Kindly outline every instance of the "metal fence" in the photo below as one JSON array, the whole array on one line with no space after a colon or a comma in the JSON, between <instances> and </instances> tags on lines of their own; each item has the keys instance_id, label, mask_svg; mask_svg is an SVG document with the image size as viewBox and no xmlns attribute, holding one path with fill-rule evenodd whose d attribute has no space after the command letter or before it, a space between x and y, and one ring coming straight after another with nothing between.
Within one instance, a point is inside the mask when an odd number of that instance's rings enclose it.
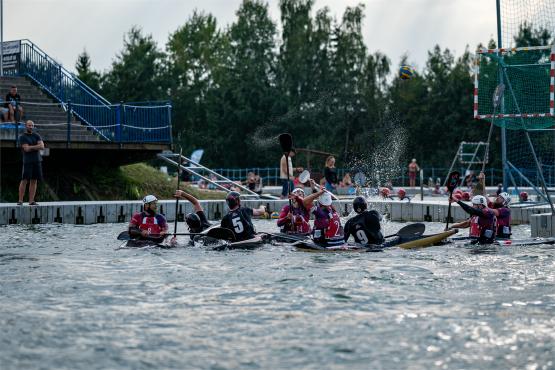
<instances>
[{"instance_id":1,"label":"metal fence","mask_svg":"<svg viewBox=\"0 0 555 370\"><path fill-rule=\"evenodd\" d=\"M27 76L53 97L69 112L91 128L104 140L116 142L148 142L171 143L171 103L167 101L112 104L98 94L29 40L21 40L19 59L17 68L7 71L6 75L17 76Z\"/></svg>"},{"instance_id":2,"label":"metal fence","mask_svg":"<svg viewBox=\"0 0 555 370\"><path fill-rule=\"evenodd\" d=\"M281 185L281 181L278 176L280 172L278 167L266 167L262 168L254 167L252 168L223 168L213 169L217 172L234 181L245 181L249 172L253 172L263 178L263 182L265 186L274 186ZM434 183L439 179L442 184L450 168L440 168L433 167L429 168L422 168L423 174L424 184L427 185L430 177ZM492 168L485 171L486 177L486 186L496 186L502 182L502 170ZM544 176L549 187L555 186L555 168L551 167L544 167ZM394 186L409 186L409 181L408 174L405 173L393 178L392 182ZM531 169L520 169L531 181L539 179L537 171ZM513 174L516 185L520 187L525 187L529 186L523 179ZM343 168L338 168L337 171L339 182L347 172L351 172L351 178L353 174L349 169ZM461 174L465 173L466 167L462 167L453 169L458 170ZM323 174L314 172L316 179L320 178ZM416 183L420 187L420 178L418 175ZM479 172L475 170L475 175Z\"/></svg>"}]
</instances>

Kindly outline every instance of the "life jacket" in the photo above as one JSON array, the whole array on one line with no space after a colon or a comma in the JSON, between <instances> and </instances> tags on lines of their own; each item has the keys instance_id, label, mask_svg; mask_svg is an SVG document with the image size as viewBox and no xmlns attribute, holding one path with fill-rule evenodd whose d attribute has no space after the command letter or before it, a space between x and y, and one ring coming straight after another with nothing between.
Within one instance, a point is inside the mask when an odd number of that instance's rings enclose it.
<instances>
[{"instance_id":1,"label":"life jacket","mask_svg":"<svg viewBox=\"0 0 555 370\"><path fill-rule=\"evenodd\" d=\"M470 218L470 237L478 240L482 243L490 243L495 240L497 225L497 221L495 216L490 209L483 209L483 215L480 216L474 215Z\"/></svg>"},{"instance_id":2,"label":"life jacket","mask_svg":"<svg viewBox=\"0 0 555 370\"><path fill-rule=\"evenodd\" d=\"M149 232L149 234L155 234L153 235L160 234L166 223L162 215L157 214L153 216L149 216L146 212L142 212L137 214L134 218L137 223L138 220L138 226L140 230L145 230Z\"/></svg>"},{"instance_id":3,"label":"life jacket","mask_svg":"<svg viewBox=\"0 0 555 370\"><path fill-rule=\"evenodd\" d=\"M497 209L499 211L499 215L497 218L497 237L504 238L510 238L511 234L511 212L510 208L506 207L502 207Z\"/></svg>"},{"instance_id":4,"label":"life jacket","mask_svg":"<svg viewBox=\"0 0 555 370\"><path fill-rule=\"evenodd\" d=\"M317 242L322 242L329 246L340 245L344 243L344 232L339 215L333 207L326 209L316 205L313 209L313 213L315 217L313 233L314 240Z\"/></svg>"},{"instance_id":5,"label":"life jacket","mask_svg":"<svg viewBox=\"0 0 555 370\"><path fill-rule=\"evenodd\" d=\"M310 212L303 207L294 207L290 208L289 205L286 205L282 208L277 224L280 228L281 232L300 233L309 233L311 230L309 222L310 216ZM291 223L287 217L290 212L293 215Z\"/></svg>"}]
</instances>

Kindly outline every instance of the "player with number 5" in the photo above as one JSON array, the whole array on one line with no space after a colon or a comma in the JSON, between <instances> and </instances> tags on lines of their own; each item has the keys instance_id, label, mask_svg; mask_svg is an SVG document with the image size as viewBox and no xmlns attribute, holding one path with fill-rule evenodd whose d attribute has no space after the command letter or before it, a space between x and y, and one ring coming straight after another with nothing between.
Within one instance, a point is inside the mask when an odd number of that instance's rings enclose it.
<instances>
[{"instance_id":1,"label":"player with number 5","mask_svg":"<svg viewBox=\"0 0 555 370\"><path fill-rule=\"evenodd\" d=\"M264 215L266 211L265 207L261 205L258 209L253 209L246 207L241 207L240 200L240 193L233 191L226 196L226 202L230 212L222 218L221 227L229 229L234 233L236 241L241 241L251 239L255 236L255 229L251 219L253 215L258 216Z\"/></svg>"}]
</instances>

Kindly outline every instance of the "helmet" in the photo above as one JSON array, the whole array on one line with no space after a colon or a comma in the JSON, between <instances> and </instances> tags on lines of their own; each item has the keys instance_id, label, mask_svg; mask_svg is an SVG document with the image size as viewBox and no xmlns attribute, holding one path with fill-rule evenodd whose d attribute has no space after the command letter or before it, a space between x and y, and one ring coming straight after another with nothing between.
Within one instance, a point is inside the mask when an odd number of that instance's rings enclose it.
<instances>
[{"instance_id":1,"label":"helmet","mask_svg":"<svg viewBox=\"0 0 555 370\"><path fill-rule=\"evenodd\" d=\"M471 200L470 193L468 192L463 192L462 195L462 200L466 201L470 201Z\"/></svg>"},{"instance_id":2,"label":"helmet","mask_svg":"<svg viewBox=\"0 0 555 370\"><path fill-rule=\"evenodd\" d=\"M299 196L304 196L305 194L304 190L301 188L295 188L292 192L292 194Z\"/></svg>"},{"instance_id":3,"label":"helmet","mask_svg":"<svg viewBox=\"0 0 555 370\"><path fill-rule=\"evenodd\" d=\"M387 188L381 188L380 191L381 196L384 197L388 197L390 194L390 190Z\"/></svg>"},{"instance_id":4,"label":"helmet","mask_svg":"<svg viewBox=\"0 0 555 370\"><path fill-rule=\"evenodd\" d=\"M324 206L330 206L332 203L332 198L330 193L326 192L319 196L319 203Z\"/></svg>"},{"instance_id":5,"label":"helmet","mask_svg":"<svg viewBox=\"0 0 555 370\"><path fill-rule=\"evenodd\" d=\"M353 209L354 209L356 213L361 213L367 209L367 203L364 197L360 196L357 196L353 201Z\"/></svg>"},{"instance_id":6,"label":"helmet","mask_svg":"<svg viewBox=\"0 0 555 370\"><path fill-rule=\"evenodd\" d=\"M190 213L186 215L185 221L189 228L192 232L196 232L201 231L202 225L202 223L200 217L195 213Z\"/></svg>"},{"instance_id":7,"label":"helmet","mask_svg":"<svg viewBox=\"0 0 555 370\"><path fill-rule=\"evenodd\" d=\"M511 198L509 194L507 192L503 192L499 194L498 197L501 197L503 200L503 205L506 206L511 202Z\"/></svg>"},{"instance_id":8,"label":"helmet","mask_svg":"<svg viewBox=\"0 0 555 370\"><path fill-rule=\"evenodd\" d=\"M235 208L239 203L240 205L240 193L239 193L235 191L232 191L228 193L226 198L226 202L229 208L231 209Z\"/></svg>"},{"instance_id":9,"label":"helmet","mask_svg":"<svg viewBox=\"0 0 555 370\"><path fill-rule=\"evenodd\" d=\"M487 206L487 201L485 197L481 195L477 195L472 198L472 204L476 205L480 205Z\"/></svg>"},{"instance_id":10,"label":"helmet","mask_svg":"<svg viewBox=\"0 0 555 370\"><path fill-rule=\"evenodd\" d=\"M520 201L527 201L528 199L528 193L524 191L522 191L519 195Z\"/></svg>"},{"instance_id":11,"label":"helmet","mask_svg":"<svg viewBox=\"0 0 555 370\"><path fill-rule=\"evenodd\" d=\"M158 199L153 195L148 195L144 197L142 201L143 201L143 204L147 204L158 201Z\"/></svg>"},{"instance_id":12,"label":"helmet","mask_svg":"<svg viewBox=\"0 0 555 370\"><path fill-rule=\"evenodd\" d=\"M453 193L452 198L457 201L463 200L462 199L462 194L460 193Z\"/></svg>"},{"instance_id":13,"label":"helmet","mask_svg":"<svg viewBox=\"0 0 555 370\"><path fill-rule=\"evenodd\" d=\"M406 191L402 188L400 188L397 193L398 197L400 198L404 198L406 195Z\"/></svg>"}]
</instances>

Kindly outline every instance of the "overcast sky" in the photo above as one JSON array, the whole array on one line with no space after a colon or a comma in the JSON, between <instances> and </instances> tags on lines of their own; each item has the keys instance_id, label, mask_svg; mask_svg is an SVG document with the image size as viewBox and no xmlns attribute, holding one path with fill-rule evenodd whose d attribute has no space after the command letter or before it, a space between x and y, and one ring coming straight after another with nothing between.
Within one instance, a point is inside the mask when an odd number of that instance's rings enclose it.
<instances>
[{"instance_id":1,"label":"overcast sky","mask_svg":"<svg viewBox=\"0 0 555 370\"><path fill-rule=\"evenodd\" d=\"M164 48L169 34L185 23L195 8L213 14L222 26L229 24L233 21L241 0L4 0L4 40L29 39L51 56L72 71L78 54L85 49L91 55L92 67L98 70L105 70L109 68L114 57L122 48L124 34L134 25L140 25L145 33L152 34L160 48ZM346 6L365 3L364 37L370 52L379 50L389 56L396 66L402 54L407 53L411 62L419 69L423 68L429 50L436 44L450 48L458 57L468 44L473 51L479 42L486 42L496 34L495 17L495 0L315 0L315 8L328 7L339 20ZM279 21L278 0L269 0L271 16L275 21Z\"/></svg>"}]
</instances>

